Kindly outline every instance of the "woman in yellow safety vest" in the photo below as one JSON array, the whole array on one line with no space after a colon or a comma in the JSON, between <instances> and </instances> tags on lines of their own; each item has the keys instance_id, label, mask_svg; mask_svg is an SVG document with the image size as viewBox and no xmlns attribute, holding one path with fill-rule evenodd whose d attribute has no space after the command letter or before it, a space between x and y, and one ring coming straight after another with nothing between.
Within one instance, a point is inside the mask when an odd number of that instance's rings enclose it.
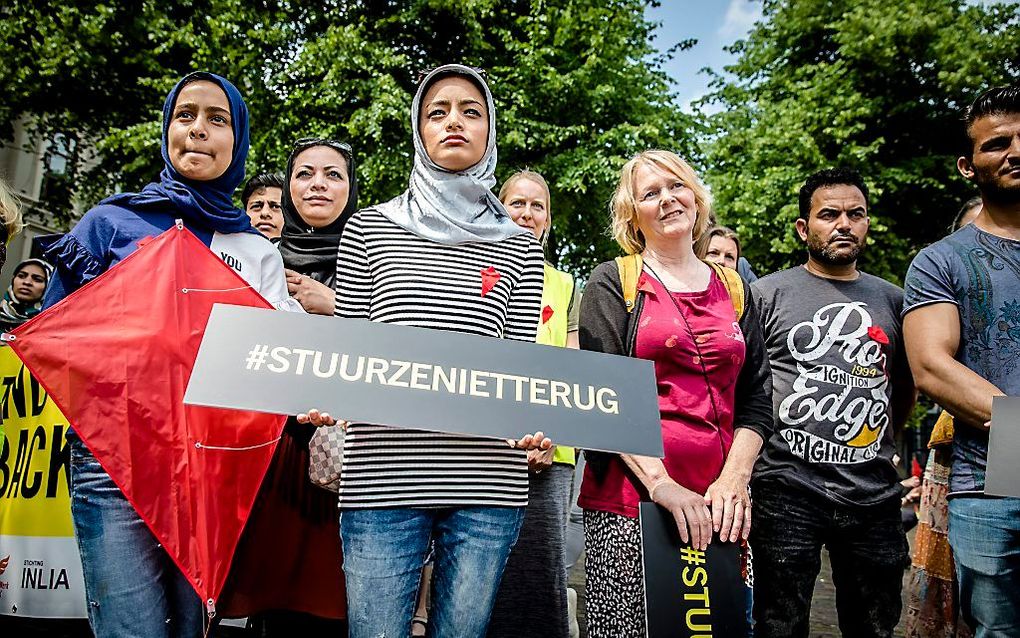
<instances>
[{"instance_id":1,"label":"woman in yellow safety vest","mask_svg":"<svg viewBox=\"0 0 1020 638\"><path fill-rule=\"evenodd\" d=\"M491 619L488 634L490 638L519 636L561 638L569 637L566 556L566 527L576 452L571 447L556 446L548 451L536 450L529 453L529 502L518 540L509 558ZM557 270L547 262L545 266L541 316L536 340L540 344L578 349L578 314L580 295L570 274ZM498 197L517 224L530 229L544 246L551 227L549 187L545 179L533 171L523 170L505 180Z\"/></svg>"}]
</instances>

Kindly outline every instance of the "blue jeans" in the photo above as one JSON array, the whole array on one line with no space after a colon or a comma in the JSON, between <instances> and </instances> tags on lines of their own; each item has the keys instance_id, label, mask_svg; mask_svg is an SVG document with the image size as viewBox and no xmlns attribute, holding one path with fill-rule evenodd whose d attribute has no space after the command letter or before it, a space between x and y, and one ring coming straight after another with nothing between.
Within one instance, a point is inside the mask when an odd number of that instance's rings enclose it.
<instances>
[{"instance_id":1,"label":"blue jeans","mask_svg":"<svg viewBox=\"0 0 1020 638\"><path fill-rule=\"evenodd\" d=\"M71 508L76 537L82 560L89 621L96 638L196 638L203 635L204 608L198 596L127 500L79 438L69 433L71 445Z\"/></svg>"},{"instance_id":2,"label":"blue jeans","mask_svg":"<svg viewBox=\"0 0 1020 638\"><path fill-rule=\"evenodd\" d=\"M508 556L517 538L524 516L524 508L465 507L461 508L343 510L340 521L348 602L349 638L403 638L409 635L419 580L431 537L435 543L432 607L429 619L429 635L434 638L480 638L484 636Z\"/></svg>"},{"instance_id":3,"label":"blue jeans","mask_svg":"<svg viewBox=\"0 0 1020 638\"><path fill-rule=\"evenodd\" d=\"M960 616L975 630L976 638L987 636L1020 637L1020 498L955 497L949 500L949 541L954 553L959 591Z\"/></svg>"}]
</instances>

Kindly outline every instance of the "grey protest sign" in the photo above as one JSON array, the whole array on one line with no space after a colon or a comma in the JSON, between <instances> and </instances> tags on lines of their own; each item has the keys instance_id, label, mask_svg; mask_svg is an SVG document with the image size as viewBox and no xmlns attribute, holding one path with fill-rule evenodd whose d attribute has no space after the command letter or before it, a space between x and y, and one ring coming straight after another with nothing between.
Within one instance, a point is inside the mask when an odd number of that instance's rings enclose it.
<instances>
[{"instance_id":1,"label":"grey protest sign","mask_svg":"<svg viewBox=\"0 0 1020 638\"><path fill-rule=\"evenodd\" d=\"M1017 462L1017 456L1020 451L1020 397L994 397L990 430L986 474L985 494L1020 498L1020 466ZM968 427L963 424L957 427Z\"/></svg>"},{"instance_id":2,"label":"grey protest sign","mask_svg":"<svg viewBox=\"0 0 1020 638\"><path fill-rule=\"evenodd\" d=\"M663 450L654 369L650 361L462 334L372 322L217 304L212 311L185 396L185 403L284 414L297 414L314 407L346 420L445 432L515 439L528 432L543 431L556 443L590 449L663 457Z\"/></svg>"}]
</instances>

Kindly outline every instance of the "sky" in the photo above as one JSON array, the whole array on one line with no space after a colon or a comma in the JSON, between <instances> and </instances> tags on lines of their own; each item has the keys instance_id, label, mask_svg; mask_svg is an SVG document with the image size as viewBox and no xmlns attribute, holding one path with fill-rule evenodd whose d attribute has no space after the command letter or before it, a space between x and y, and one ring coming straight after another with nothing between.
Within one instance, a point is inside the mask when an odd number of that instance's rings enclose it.
<instances>
[{"instance_id":1,"label":"sky","mask_svg":"<svg viewBox=\"0 0 1020 638\"><path fill-rule=\"evenodd\" d=\"M695 38L699 41L692 49L677 52L674 58L665 67L665 71L673 80L678 102L684 110L690 111L690 104L708 92L709 76L699 71L707 66L721 74L724 67L735 59L723 48L746 36L755 22L761 17L762 0L662 0L661 6L647 9L647 18L662 24L656 31L653 43L659 50L664 50L687 38ZM1020 4L1020 0L966 0L968 4L990 4L997 3Z\"/></svg>"},{"instance_id":2,"label":"sky","mask_svg":"<svg viewBox=\"0 0 1020 638\"><path fill-rule=\"evenodd\" d=\"M721 73L724 66L733 61L733 57L723 48L746 36L755 21L761 17L761 0L664 0L659 7L649 8L646 14L650 20L661 23L655 34L653 44L660 50L664 50L687 38L696 38L698 42L692 49L676 52L675 56L665 67L665 71L676 83L673 88L677 93L677 100L685 110L689 110L690 104L708 92L709 76L699 71L706 66Z\"/></svg>"}]
</instances>

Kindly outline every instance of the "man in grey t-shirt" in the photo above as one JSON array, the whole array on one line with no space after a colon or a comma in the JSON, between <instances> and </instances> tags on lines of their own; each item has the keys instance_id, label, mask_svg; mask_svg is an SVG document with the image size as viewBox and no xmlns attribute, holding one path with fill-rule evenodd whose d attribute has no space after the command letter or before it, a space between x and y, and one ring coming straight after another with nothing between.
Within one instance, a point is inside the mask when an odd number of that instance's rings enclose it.
<instances>
[{"instance_id":1,"label":"man in grey t-shirt","mask_svg":"<svg viewBox=\"0 0 1020 638\"><path fill-rule=\"evenodd\" d=\"M902 574L907 562L907 548L899 511L900 487L893 462L894 432L904 424L916 396L901 340L902 291L892 284L857 270L855 261L866 240L869 223L866 185L857 171L834 169L812 174L801 189L797 231L808 247L808 263L761 278L750 287L759 307L772 373L775 429L754 469L751 543L755 560L754 606L755 636L808 636L811 595L820 566L822 545L828 548L836 587L839 627L845 636L891 636L900 615Z\"/></svg>"},{"instance_id":2,"label":"man in grey t-shirt","mask_svg":"<svg viewBox=\"0 0 1020 638\"><path fill-rule=\"evenodd\" d=\"M983 495L993 395L1020 396L1020 86L995 88L980 96L968 110L965 120L969 144L958 161L959 171L980 189L983 209L973 223L921 251L910 266L905 282L904 335L910 361L921 389L954 416L953 463L950 478L949 511L949 538L956 566L960 617L979 635L1020 636L1020 498L997 498ZM1020 423L997 423L995 427L1020 427Z\"/></svg>"}]
</instances>

